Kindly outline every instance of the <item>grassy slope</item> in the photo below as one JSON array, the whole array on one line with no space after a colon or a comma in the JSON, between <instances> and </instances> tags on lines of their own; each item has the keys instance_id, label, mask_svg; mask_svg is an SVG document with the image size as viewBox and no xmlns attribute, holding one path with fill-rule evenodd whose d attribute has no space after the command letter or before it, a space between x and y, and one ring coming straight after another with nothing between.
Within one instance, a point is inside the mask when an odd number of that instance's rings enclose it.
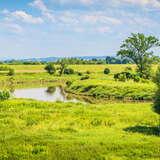
<instances>
[{"instance_id":1,"label":"grassy slope","mask_svg":"<svg viewBox=\"0 0 160 160\"><path fill-rule=\"evenodd\" d=\"M123 71L127 66L131 66L134 70L135 69L135 65L72 65L68 67L70 67L77 71L81 72L85 75L86 70L91 72L89 80L81 81L80 79L81 77L75 74L76 75L64 75L61 77L54 75L50 75L44 72L44 66L42 65L11 65L10 67L14 68L16 70L16 74L14 77L14 82L21 83L19 82L28 83L32 83L45 82L43 83L49 82L60 81L64 85L65 81L69 80L74 82L73 85L67 90L73 93L77 93L87 95L91 95L96 97L100 97L111 98L112 100L112 97L119 98L134 99L147 100L151 100L153 97L156 87L152 82L142 83L136 83L131 81L125 82L116 82L113 78L113 74L116 73ZM0 84L4 86L4 88L7 81L10 84L9 80L11 78L1 73L0 77ZM111 68L110 69L112 74L106 75L103 74L103 71L105 67ZM152 67L155 71L156 67L156 66Z\"/></svg>"},{"instance_id":2,"label":"grassy slope","mask_svg":"<svg viewBox=\"0 0 160 160\"><path fill-rule=\"evenodd\" d=\"M119 160L123 159L134 160L158 160L160 153L159 149L160 147L160 140L154 127L158 125L158 116L151 111L151 103L114 103L102 105L96 105L64 103L47 103L28 100L8 100L10 101L0 102L0 159L7 160L21 159L32 160L45 160L43 159L52 160L104 160Z\"/></svg>"}]
</instances>

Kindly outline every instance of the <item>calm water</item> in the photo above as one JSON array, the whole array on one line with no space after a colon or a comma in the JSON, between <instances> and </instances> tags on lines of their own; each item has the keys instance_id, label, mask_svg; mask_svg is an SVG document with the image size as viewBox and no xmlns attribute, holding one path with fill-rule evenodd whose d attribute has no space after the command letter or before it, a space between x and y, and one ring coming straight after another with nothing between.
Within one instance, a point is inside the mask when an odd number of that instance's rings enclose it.
<instances>
[{"instance_id":1,"label":"calm water","mask_svg":"<svg viewBox=\"0 0 160 160\"><path fill-rule=\"evenodd\" d=\"M55 102L55 101L70 102L80 102L77 99L73 98L68 98L67 95L61 87L50 87L46 88L42 87L43 88L38 88L22 89L15 89L12 94L14 96L12 97L19 98L28 98L38 100L46 101L50 101Z\"/></svg>"}]
</instances>

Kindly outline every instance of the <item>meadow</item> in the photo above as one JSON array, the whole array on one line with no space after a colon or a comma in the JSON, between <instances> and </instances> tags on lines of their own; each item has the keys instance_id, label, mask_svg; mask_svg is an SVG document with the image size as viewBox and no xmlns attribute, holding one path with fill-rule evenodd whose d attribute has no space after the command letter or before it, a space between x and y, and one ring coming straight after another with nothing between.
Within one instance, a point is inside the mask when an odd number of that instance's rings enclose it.
<instances>
[{"instance_id":1,"label":"meadow","mask_svg":"<svg viewBox=\"0 0 160 160\"><path fill-rule=\"evenodd\" d=\"M9 100L4 102L0 102L0 149L0 159L5 160L45 160L43 159L52 160L121 160L119 159L128 160L158 160L160 155L159 149L160 145L160 139L158 135L159 134L157 126L158 124L158 116L152 110L152 103L122 103L94 104L84 104L62 103L58 102L56 103L40 102L29 100L15 99L17 100Z\"/></svg>"},{"instance_id":2,"label":"meadow","mask_svg":"<svg viewBox=\"0 0 160 160\"><path fill-rule=\"evenodd\" d=\"M15 84L29 84L45 83L50 82L57 83L57 82L64 86L67 81L71 81L72 85L68 87L66 87L66 90L71 93L87 96L93 96L96 98L117 99L136 100L151 100L153 99L156 88L155 84L151 81L144 80L140 82L137 83L130 80L130 81L123 82L115 81L113 77L115 73L118 73L124 71L126 67L131 67L134 72L136 68L135 65L131 65L127 64L128 65L71 65L67 67L73 68L75 72L79 72L83 74L80 76L76 75L78 74L68 75L62 75L61 77L56 74L57 75L50 75L44 71L44 65L11 65L8 67L13 67L11 68L15 69L16 75L14 76L14 80L9 80L11 78L4 74L6 73L1 73L0 76L0 85L4 87L5 89L7 82L10 84L10 82L14 81ZM105 68L109 68L111 71L110 75L105 75L103 72ZM88 75L89 79L81 81L81 77L86 76L84 75ZM153 73L156 69L157 67L155 64L153 67Z\"/></svg>"},{"instance_id":3,"label":"meadow","mask_svg":"<svg viewBox=\"0 0 160 160\"><path fill-rule=\"evenodd\" d=\"M13 77L9 76L6 73L0 72L0 83L1 89L6 89L11 86L16 88L37 87L49 85L60 85L64 87L66 91L70 92L75 95L92 97L92 100L99 99L103 101L95 101L95 103L79 103L45 102L28 99L12 99L0 102L0 160L87 160L158 160L160 156L160 133L158 128L159 122L159 118L158 114L154 113L152 109L153 106L152 101L156 88L155 84L151 81L146 81L136 82L130 81L122 82L114 81L113 74L124 71L127 66L132 67L135 71L135 65L69 65L77 72L81 72L82 75L75 74L58 76L57 74L51 75L45 72L44 65L9 65L14 68L16 73ZM110 75L105 75L103 72L106 67L111 69ZM80 80L84 75L88 75L90 79ZM67 86L65 82L70 81L71 85ZM156 71L156 66L153 66L153 70Z\"/></svg>"}]
</instances>

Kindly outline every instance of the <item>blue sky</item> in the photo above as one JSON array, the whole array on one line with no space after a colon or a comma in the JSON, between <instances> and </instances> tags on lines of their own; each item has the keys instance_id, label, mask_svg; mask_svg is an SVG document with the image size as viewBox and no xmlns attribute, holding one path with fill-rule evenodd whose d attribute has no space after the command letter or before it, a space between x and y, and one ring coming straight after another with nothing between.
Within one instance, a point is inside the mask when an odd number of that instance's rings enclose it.
<instances>
[{"instance_id":1,"label":"blue sky","mask_svg":"<svg viewBox=\"0 0 160 160\"><path fill-rule=\"evenodd\" d=\"M0 58L22 58L37 57L60 56L83 56L94 55L98 56L105 55L115 55L119 48L121 42L133 32L137 34L137 32L154 35L158 38L160 38L160 0L1 0L0 5Z\"/></svg>"}]
</instances>

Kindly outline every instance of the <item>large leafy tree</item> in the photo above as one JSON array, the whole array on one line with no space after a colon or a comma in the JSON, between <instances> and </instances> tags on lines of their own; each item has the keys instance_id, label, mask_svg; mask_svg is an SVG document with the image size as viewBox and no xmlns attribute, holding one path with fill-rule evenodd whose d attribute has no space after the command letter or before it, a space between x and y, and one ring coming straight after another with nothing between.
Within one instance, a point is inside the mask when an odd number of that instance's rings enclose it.
<instances>
[{"instance_id":1,"label":"large leafy tree","mask_svg":"<svg viewBox=\"0 0 160 160\"><path fill-rule=\"evenodd\" d=\"M140 34L140 33L135 34L131 33L133 34L125 40L121 46L121 48L117 55L122 57L123 58L127 58L133 61L137 66L137 72L139 73L140 77L145 78L149 78L151 73L151 65L153 61L153 56L154 58L153 52L151 49L155 47L159 47L160 46L160 42L156 37L152 36L145 36L144 34Z\"/></svg>"}]
</instances>

